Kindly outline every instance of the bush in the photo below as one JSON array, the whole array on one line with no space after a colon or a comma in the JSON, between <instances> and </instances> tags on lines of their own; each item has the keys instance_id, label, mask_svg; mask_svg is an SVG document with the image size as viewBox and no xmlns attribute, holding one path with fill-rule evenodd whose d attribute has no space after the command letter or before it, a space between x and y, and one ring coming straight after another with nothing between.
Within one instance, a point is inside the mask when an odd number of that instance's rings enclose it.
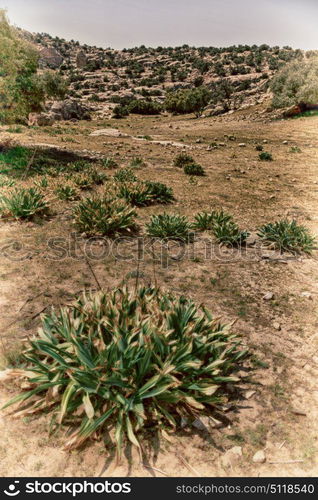
<instances>
[{"instance_id":1,"label":"bush","mask_svg":"<svg viewBox=\"0 0 318 500\"><path fill-rule=\"evenodd\" d=\"M157 115L161 113L162 109L162 108L161 104L151 100L146 99L144 100L134 100L129 104L128 108L130 113L134 114L149 115Z\"/></svg>"},{"instance_id":2,"label":"bush","mask_svg":"<svg viewBox=\"0 0 318 500\"><path fill-rule=\"evenodd\" d=\"M136 168L137 169L145 166L145 163L143 159L139 157L133 157L130 163L130 167L132 168Z\"/></svg>"},{"instance_id":3,"label":"bush","mask_svg":"<svg viewBox=\"0 0 318 500\"><path fill-rule=\"evenodd\" d=\"M110 236L126 232L131 232L136 228L135 221L136 214L135 211L120 200L104 196L102 197L90 197L83 200L74 208L75 223L79 229L89 235L97 235Z\"/></svg>"},{"instance_id":4,"label":"bush","mask_svg":"<svg viewBox=\"0 0 318 500\"><path fill-rule=\"evenodd\" d=\"M175 114L180 114L195 113L197 117L201 116L204 109L210 101L211 97L210 91L205 87L197 87L199 88L180 90L173 92L168 92L164 103L166 110Z\"/></svg>"},{"instance_id":5,"label":"bush","mask_svg":"<svg viewBox=\"0 0 318 500\"><path fill-rule=\"evenodd\" d=\"M156 238L165 239L170 239L181 240L185 242L193 241L193 233L191 233L191 226L187 218L187 217L179 215L162 214L152 216L150 222L146 225L147 233L148 235Z\"/></svg>"},{"instance_id":6,"label":"bush","mask_svg":"<svg viewBox=\"0 0 318 500\"><path fill-rule=\"evenodd\" d=\"M195 176L204 176L205 174L205 172L202 166L198 164L194 163L190 164L188 164L184 166L184 172L186 175Z\"/></svg>"},{"instance_id":7,"label":"bush","mask_svg":"<svg viewBox=\"0 0 318 500\"><path fill-rule=\"evenodd\" d=\"M212 231L218 242L219 243L223 244L236 246L240 246L244 244L249 235L249 233L245 231L241 231L237 225L233 220L225 220L224 222L216 223L213 226Z\"/></svg>"},{"instance_id":8,"label":"bush","mask_svg":"<svg viewBox=\"0 0 318 500\"><path fill-rule=\"evenodd\" d=\"M270 223L262 226L259 230L258 236L263 240L272 244L281 251L289 251L295 253L305 252L306 253L311 253L314 248L315 242L315 238L311 236L309 230L305 227L296 223L296 221L281 220L274 223Z\"/></svg>"},{"instance_id":9,"label":"bush","mask_svg":"<svg viewBox=\"0 0 318 500\"><path fill-rule=\"evenodd\" d=\"M86 441L95 437L111 436L117 449L117 461L121 458L123 445L130 441L143 454L139 435L140 431L152 429L165 437L167 429L173 431L181 427L182 418L194 419L204 415L211 415L212 408L220 402L224 403L230 400L234 384L241 381L235 376L247 352L241 349L239 338L230 332L230 327L217 320L204 308L199 308L189 299L183 297L179 298L152 288L141 288L134 293L121 289L106 293L86 294L69 307L44 315L39 335L30 341L23 355L27 365L27 371L15 371L16 376L28 378L30 387L7 403L4 408L19 402L30 402L25 415L44 411L51 412L58 426L64 422L74 427L65 444L66 451L77 448Z\"/></svg>"},{"instance_id":10,"label":"bush","mask_svg":"<svg viewBox=\"0 0 318 500\"><path fill-rule=\"evenodd\" d=\"M174 163L174 166L182 168L186 165L195 163L195 162L192 156L184 152L178 154L174 160L173 165Z\"/></svg>"},{"instance_id":11,"label":"bush","mask_svg":"<svg viewBox=\"0 0 318 500\"><path fill-rule=\"evenodd\" d=\"M51 72L45 72L42 74L37 74L39 56L35 48L21 36L18 30L9 25L4 9L0 9L0 51L1 55L0 66L0 97L1 101L0 116L0 121L6 123L25 121L29 113L33 111L40 111L45 102L46 98L59 97L64 97L67 89L67 87L61 76Z\"/></svg>"},{"instance_id":12,"label":"bush","mask_svg":"<svg viewBox=\"0 0 318 500\"><path fill-rule=\"evenodd\" d=\"M128 116L129 114L129 110L127 106L119 105L118 105L114 107L113 112L113 118L118 119L120 119Z\"/></svg>"},{"instance_id":13,"label":"bush","mask_svg":"<svg viewBox=\"0 0 318 500\"><path fill-rule=\"evenodd\" d=\"M201 231L212 230L215 225L221 225L230 221L233 219L232 216L222 211L213 211L211 212L204 212L198 213L195 217L195 221L193 225L194 229Z\"/></svg>"},{"instance_id":14,"label":"bush","mask_svg":"<svg viewBox=\"0 0 318 500\"><path fill-rule=\"evenodd\" d=\"M55 191L56 194L59 199L65 201L70 201L78 199L79 197L77 190L73 187L69 185L65 185L57 188Z\"/></svg>"},{"instance_id":15,"label":"bush","mask_svg":"<svg viewBox=\"0 0 318 500\"><path fill-rule=\"evenodd\" d=\"M264 151L259 154L259 159L262 161L272 161L273 159L272 154L268 152L264 152Z\"/></svg>"},{"instance_id":16,"label":"bush","mask_svg":"<svg viewBox=\"0 0 318 500\"><path fill-rule=\"evenodd\" d=\"M110 169L114 169L118 167L118 163L112 158L103 158L101 162L103 168Z\"/></svg>"},{"instance_id":17,"label":"bush","mask_svg":"<svg viewBox=\"0 0 318 500\"><path fill-rule=\"evenodd\" d=\"M42 214L48 210L48 206L41 192L34 188L24 189L18 188L6 195L3 195L0 199L0 211L2 215L11 216L18 218L30 218L37 214Z\"/></svg>"},{"instance_id":18,"label":"bush","mask_svg":"<svg viewBox=\"0 0 318 500\"><path fill-rule=\"evenodd\" d=\"M129 203L134 206L145 206L150 205L155 203L159 203L164 204L169 203L174 200L172 189L166 186L165 184L157 182L144 182L122 183L119 189L119 196L126 199L125 200Z\"/></svg>"},{"instance_id":19,"label":"bush","mask_svg":"<svg viewBox=\"0 0 318 500\"><path fill-rule=\"evenodd\" d=\"M255 147L256 151L262 152L263 150L263 146L262 145L258 145Z\"/></svg>"},{"instance_id":20,"label":"bush","mask_svg":"<svg viewBox=\"0 0 318 500\"><path fill-rule=\"evenodd\" d=\"M174 199L172 188L171 188L160 182L146 181L147 189L149 194L154 201L158 203L164 204L171 203Z\"/></svg>"},{"instance_id":21,"label":"bush","mask_svg":"<svg viewBox=\"0 0 318 500\"><path fill-rule=\"evenodd\" d=\"M272 103L273 107L277 108L304 104L317 104L318 100L318 57L312 57L304 60L294 61L284 66L274 77L271 83L271 89L273 93L273 98Z\"/></svg>"},{"instance_id":22,"label":"bush","mask_svg":"<svg viewBox=\"0 0 318 500\"><path fill-rule=\"evenodd\" d=\"M122 168L116 172L114 176L114 180L118 182L136 182L137 180L137 178L131 168Z\"/></svg>"}]
</instances>

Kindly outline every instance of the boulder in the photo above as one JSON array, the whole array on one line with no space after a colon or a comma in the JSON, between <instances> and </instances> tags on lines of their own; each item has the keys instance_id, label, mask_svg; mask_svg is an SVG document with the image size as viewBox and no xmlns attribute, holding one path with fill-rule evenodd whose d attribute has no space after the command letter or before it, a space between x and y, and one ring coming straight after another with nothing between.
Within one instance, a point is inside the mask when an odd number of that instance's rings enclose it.
<instances>
[{"instance_id":1,"label":"boulder","mask_svg":"<svg viewBox=\"0 0 318 500\"><path fill-rule=\"evenodd\" d=\"M55 120L54 118L54 114L52 113L30 113L28 117L28 125L31 126L51 126L53 125Z\"/></svg>"},{"instance_id":2,"label":"boulder","mask_svg":"<svg viewBox=\"0 0 318 500\"><path fill-rule=\"evenodd\" d=\"M78 52L76 56L76 64L79 69L84 69L87 64L87 57L84 51L82 50Z\"/></svg>"},{"instance_id":3,"label":"boulder","mask_svg":"<svg viewBox=\"0 0 318 500\"><path fill-rule=\"evenodd\" d=\"M40 58L39 60L40 66L44 67L48 67L52 69L58 69L61 65L63 61L63 56L52 47L46 47L41 50L39 54Z\"/></svg>"},{"instance_id":4,"label":"boulder","mask_svg":"<svg viewBox=\"0 0 318 500\"><path fill-rule=\"evenodd\" d=\"M55 101L52 105L50 111L54 116L56 120L66 120L64 121L73 120L90 120L90 109L85 105L79 101L72 99L68 99L63 101Z\"/></svg>"}]
</instances>

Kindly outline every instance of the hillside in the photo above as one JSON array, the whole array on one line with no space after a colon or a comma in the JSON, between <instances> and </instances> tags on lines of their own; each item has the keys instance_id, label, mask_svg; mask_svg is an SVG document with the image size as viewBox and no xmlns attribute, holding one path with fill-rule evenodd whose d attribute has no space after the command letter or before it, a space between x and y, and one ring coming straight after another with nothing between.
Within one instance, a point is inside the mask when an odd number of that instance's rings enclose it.
<instances>
[{"instance_id":1,"label":"hillside","mask_svg":"<svg viewBox=\"0 0 318 500\"><path fill-rule=\"evenodd\" d=\"M205 85L213 91L216 97L207 112L214 114L220 114L226 111L244 108L264 102L268 96L268 85L271 78L285 63L295 58L304 58L303 52L289 47L271 47L267 45L255 46L241 45L224 48L208 47L166 47L148 48L144 46L136 48L120 50L106 49L85 45L44 34L27 35L35 43L41 55L41 67L50 67L57 70L70 80L70 96L90 103L102 115L107 115L116 103L125 103L133 98L152 98L158 101L163 101L167 91L196 86ZM219 93L219 87L225 82L226 90Z\"/></svg>"}]
</instances>

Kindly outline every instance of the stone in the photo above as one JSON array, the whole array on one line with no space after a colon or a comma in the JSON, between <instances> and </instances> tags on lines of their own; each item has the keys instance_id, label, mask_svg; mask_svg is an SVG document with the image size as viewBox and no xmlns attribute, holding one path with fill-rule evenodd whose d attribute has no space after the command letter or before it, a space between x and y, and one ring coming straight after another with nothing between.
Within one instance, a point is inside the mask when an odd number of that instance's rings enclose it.
<instances>
[{"instance_id":1,"label":"stone","mask_svg":"<svg viewBox=\"0 0 318 500\"><path fill-rule=\"evenodd\" d=\"M84 69L87 64L87 57L84 51L82 50L81 50L77 53L76 58L76 64L78 68L83 69Z\"/></svg>"},{"instance_id":2,"label":"stone","mask_svg":"<svg viewBox=\"0 0 318 500\"><path fill-rule=\"evenodd\" d=\"M252 398L256 393L256 391L254 390L250 390L246 391L245 395L245 399L247 399L247 400Z\"/></svg>"},{"instance_id":3,"label":"stone","mask_svg":"<svg viewBox=\"0 0 318 500\"><path fill-rule=\"evenodd\" d=\"M281 330L281 326L278 322L274 322L273 325L274 328L279 331Z\"/></svg>"},{"instance_id":4,"label":"stone","mask_svg":"<svg viewBox=\"0 0 318 500\"><path fill-rule=\"evenodd\" d=\"M254 463L262 464L266 462L266 456L264 451L262 450L260 450L256 452L253 457L252 460Z\"/></svg>"},{"instance_id":5,"label":"stone","mask_svg":"<svg viewBox=\"0 0 318 500\"><path fill-rule=\"evenodd\" d=\"M221 460L222 466L226 468L235 466L236 465L240 462L243 455L242 452L242 448L238 446L235 446L224 453L224 454L221 458Z\"/></svg>"},{"instance_id":6,"label":"stone","mask_svg":"<svg viewBox=\"0 0 318 500\"><path fill-rule=\"evenodd\" d=\"M61 65L63 61L63 58L61 54L56 51L57 50L52 47L44 47L39 53L39 63L41 67L47 67L53 69L58 69Z\"/></svg>"},{"instance_id":7,"label":"stone","mask_svg":"<svg viewBox=\"0 0 318 500\"><path fill-rule=\"evenodd\" d=\"M274 297L274 293L272 292L268 292L263 296L263 300L268 301L273 299Z\"/></svg>"},{"instance_id":8,"label":"stone","mask_svg":"<svg viewBox=\"0 0 318 500\"><path fill-rule=\"evenodd\" d=\"M79 101L75 99L67 99L63 101L55 101L52 105L50 111L55 114L55 119L58 120L58 119L67 121L70 120L90 120L90 110L88 106Z\"/></svg>"},{"instance_id":9,"label":"stone","mask_svg":"<svg viewBox=\"0 0 318 500\"><path fill-rule=\"evenodd\" d=\"M312 294L309 292L305 291L301 293L301 296L312 300Z\"/></svg>"},{"instance_id":10,"label":"stone","mask_svg":"<svg viewBox=\"0 0 318 500\"><path fill-rule=\"evenodd\" d=\"M28 125L31 126L51 126L53 125L55 120L54 115L55 114L49 113L30 113L28 117Z\"/></svg>"},{"instance_id":11,"label":"stone","mask_svg":"<svg viewBox=\"0 0 318 500\"><path fill-rule=\"evenodd\" d=\"M240 142L239 147L246 147L246 144L245 143L241 143Z\"/></svg>"}]
</instances>

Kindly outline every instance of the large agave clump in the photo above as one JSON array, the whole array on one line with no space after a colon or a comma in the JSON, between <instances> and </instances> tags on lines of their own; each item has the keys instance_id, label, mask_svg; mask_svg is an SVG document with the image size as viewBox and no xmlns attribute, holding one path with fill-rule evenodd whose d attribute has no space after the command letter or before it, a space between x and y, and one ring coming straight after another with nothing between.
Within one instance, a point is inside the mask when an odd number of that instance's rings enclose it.
<instances>
[{"instance_id":1,"label":"large agave clump","mask_svg":"<svg viewBox=\"0 0 318 500\"><path fill-rule=\"evenodd\" d=\"M240 364L246 353L240 346L238 338L230 332L229 326L222 324L204 308L199 308L189 299L177 298L153 288L142 288L130 293L127 289L118 289L110 293L101 292L82 296L74 305L46 315L38 335L30 341L24 355L27 365L26 370L17 370L14 374L28 379L29 389L24 382L24 391L7 403L4 407L19 403L18 411L20 416L34 414L40 411L50 412L56 425L66 424L74 430L68 436L64 449L74 449L90 438L106 434L113 437L119 459L124 443L129 441L141 451L140 434L145 427L155 429L166 436L168 431L177 429L184 417L193 419L210 414L215 405L226 402L229 386L239 380L233 374Z\"/></svg>"}]
</instances>

